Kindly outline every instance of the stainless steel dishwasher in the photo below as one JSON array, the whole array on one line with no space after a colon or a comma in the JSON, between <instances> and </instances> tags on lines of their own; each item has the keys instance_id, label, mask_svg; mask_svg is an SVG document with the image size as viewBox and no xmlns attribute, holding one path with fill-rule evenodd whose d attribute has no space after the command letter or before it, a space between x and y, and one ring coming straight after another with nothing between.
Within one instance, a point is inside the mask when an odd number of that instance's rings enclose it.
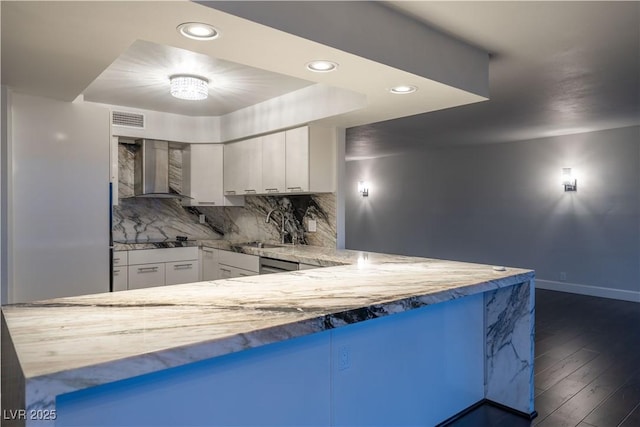
<instances>
[{"instance_id":1,"label":"stainless steel dishwasher","mask_svg":"<svg viewBox=\"0 0 640 427\"><path fill-rule=\"evenodd\" d=\"M264 257L260 257L260 268L259 270L260 274L265 274L278 273L290 271L295 271L299 269L299 264L296 262L286 261L270 258Z\"/></svg>"}]
</instances>

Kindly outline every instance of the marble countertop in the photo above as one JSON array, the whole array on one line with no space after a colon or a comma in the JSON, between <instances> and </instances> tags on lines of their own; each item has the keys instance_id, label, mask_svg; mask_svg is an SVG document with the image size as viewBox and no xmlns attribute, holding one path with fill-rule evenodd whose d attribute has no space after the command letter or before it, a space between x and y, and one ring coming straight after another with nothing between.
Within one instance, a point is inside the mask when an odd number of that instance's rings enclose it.
<instances>
[{"instance_id":1,"label":"marble countertop","mask_svg":"<svg viewBox=\"0 0 640 427\"><path fill-rule=\"evenodd\" d=\"M392 263L409 262L418 262L424 258L349 250L345 250L305 245L282 244L277 247L259 248L245 245L241 242L231 242L223 239L209 240L193 240L183 242L172 240L165 240L157 242L132 242L128 243L114 242L114 250L119 251L130 250L200 246L252 255L308 264L323 267L329 267L343 265L392 262Z\"/></svg>"},{"instance_id":2,"label":"marble countertop","mask_svg":"<svg viewBox=\"0 0 640 427\"><path fill-rule=\"evenodd\" d=\"M279 258L322 265L349 264L318 269L74 297L5 306L2 311L25 377L36 389L40 383L51 396L181 365L425 306L533 280L534 271L514 268L498 271L491 266L441 260L299 246L268 249L246 248L252 254L268 256L277 253ZM220 241L201 243L209 246L230 244Z\"/></svg>"}]
</instances>

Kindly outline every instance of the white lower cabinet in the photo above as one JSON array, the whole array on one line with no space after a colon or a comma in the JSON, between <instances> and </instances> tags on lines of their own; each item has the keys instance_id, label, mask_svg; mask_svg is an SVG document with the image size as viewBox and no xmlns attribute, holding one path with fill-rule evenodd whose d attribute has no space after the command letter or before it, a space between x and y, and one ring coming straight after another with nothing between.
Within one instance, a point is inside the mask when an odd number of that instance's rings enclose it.
<instances>
[{"instance_id":1,"label":"white lower cabinet","mask_svg":"<svg viewBox=\"0 0 640 427\"><path fill-rule=\"evenodd\" d=\"M128 289L138 289L164 285L165 283L165 267L163 263L153 264L131 265L128 268Z\"/></svg>"},{"instance_id":2,"label":"white lower cabinet","mask_svg":"<svg viewBox=\"0 0 640 427\"><path fill-rule=\"evenodd\" d=\"M123 291L128 289L128 266L115 267L114 265L113 272L113 291Z\"/></svg>"},{"instance_id":3,"label":"white lower cabinet","mask_svg":"<svg viewBox=\"0 0 640 427\"><path fill-rule=\"evenodd\" d=\"M220 277L221 279L225 279L239 277L243 277L257 275L260 273L252 271L230 266L224 265L219 265Z\"/></svg>"},{"instance_id":4,"label":"white lower cabinet","mask_svg":"<svg viewBox=\"0 0 640 427\"><path fill-rule=\"evenodd\" d=\"M112 270L113 284L113 291L122 291L128 289L128 251L114 251L113 254L113 266Z\"/></svg>"},{"instance_id":5,"label":"white lower cabinet","mask_svg":"<svg viewBox=\"0 0 640 427\"><path fill-rule=\"evenodd\" d=\"M219 265L218 269L219 273L219 278L223 279L230 278L257 275L259 274L259 257L257 256L222 250L219 253L219 257L218 261Z\"/></svg>"},{"instance_id":6,"label":"white lower cabinet","mask_svg":"<svg viewBox=\"0 0 640 427\"><path fill-rule=\"evenodd\" d=\"M136 289L175 284L197 282L200 276L200 271L197 247L187 247L183 248L149 249L142 250L122 251L115 252L119 257L118 263L114 254L114 291L130 289ZM121 264L128 261L128 266Z\"/></svg>"},{"instance_id":7,"label":"white lower cabinet","mask_svg":"<svg viewBox=\"0 0 640 427\"><path fill-rule=\"evenodd\" d=\"M198 266L198 260L193 260L191 261L182 261L165 263L165 284L168 285L197 282L199 277Z\"/></svg>"},{"instance_id":8,"label":"white lower cabinet","mask_svg":"<svg viewBox=\"0 0 640 427\"><path fill-rule=\"evenodd\" d=\"M201 280L205 281L216 280L220 278L219 275L218 252L220 250L206 247L201 247Z\"/></svg>"}]
</instances>

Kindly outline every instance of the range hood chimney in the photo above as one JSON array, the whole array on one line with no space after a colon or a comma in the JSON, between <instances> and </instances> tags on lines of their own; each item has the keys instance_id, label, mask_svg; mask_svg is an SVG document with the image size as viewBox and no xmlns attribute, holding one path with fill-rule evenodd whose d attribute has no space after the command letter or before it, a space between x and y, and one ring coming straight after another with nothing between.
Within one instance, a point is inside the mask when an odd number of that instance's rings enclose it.
<instances>
[{"instance_id":1,"label":"range hood chimney","mask_svg":"<svg viewBox=\"0 0 640 427\"><path fill-rule=\"evenodd\" d=\"M134 197L141 198L190 198L174 192L172 194L169 184L169 142L167 141L144 139L139 139L134 142L141 147L140 155L136 156L134 166Z\"/></svg>"}]
</instances>

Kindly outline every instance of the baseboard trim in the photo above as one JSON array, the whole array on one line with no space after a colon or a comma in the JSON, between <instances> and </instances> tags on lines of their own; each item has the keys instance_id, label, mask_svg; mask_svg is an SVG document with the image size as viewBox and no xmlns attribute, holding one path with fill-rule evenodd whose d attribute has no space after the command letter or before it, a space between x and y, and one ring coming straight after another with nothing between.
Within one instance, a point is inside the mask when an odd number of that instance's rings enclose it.
<instances>
[{"instance_id":1,"label":"baseboard trim","mask_svg":"<svg viewBox=\"0 0 640 427\"><path fill-rule=\"evenodd\" d=\"M532 420L538 416L537 410L530 413L523 412L507 406L491 400L489 399L485 399L484 403L519 416L529 420Z\"/></svg>"},{"instance_id":2,"label":"baseboard trim","mask_svg":"<svg viewBox=\"0 0 640 427\"><path fill-rule=\"evenodd\" d=\"M444 427L448 426L454 422L465 416L474 410L486 404L497 408L529 420L533 420L538 414L536 410L531 413L526 413L493 401L488 399L483 399L456 414L442 422L436 425L435 427Z\"/></svg>"},{"instance_id":3,"label":"baseboard trim","mask_svg":"<svg viewBox=\"0 0 640 427\"><path fill-rule=\"evenodd\" d=\"M535 279L535 285L537 288L571 293L605 298L635 302L640 302L640 292L594 286L563 282Z\"/></svg>"}]
</instances>

